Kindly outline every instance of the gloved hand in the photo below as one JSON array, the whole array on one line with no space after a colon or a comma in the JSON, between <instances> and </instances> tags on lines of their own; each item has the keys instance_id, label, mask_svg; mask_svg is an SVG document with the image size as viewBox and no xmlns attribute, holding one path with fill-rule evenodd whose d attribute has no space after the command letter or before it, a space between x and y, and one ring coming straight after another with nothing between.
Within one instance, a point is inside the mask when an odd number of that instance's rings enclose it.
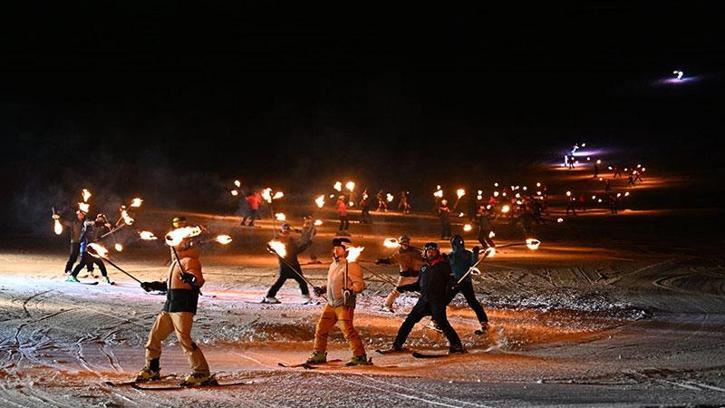
<instances>
[{"instance_id":1,"label":"gloved hand","mask_svg":"<svg viewBox=\"0 0 725 408\"><path fill-rule=\"evenodd\" d=\"M193 286L196 286L196 277L194 274L190 273L183 272L181 275L181 280L184 282Z\"/></svg>"},{"instance_id":2,"label":"gloved hand","mask_svg":"<svg viewBox=\"0 0 725 408\"><path fill-rule=\"evenodd\" d=\"M143 289L147 292L149 292L153 290L157 290L162 291L166 290L166 286L165 282L153 281L155 282L143 282L140 284Z\"/></svg>"},{"instance_id":3,"label":"gloved hand","mask_svg":"<svg viewBox=\"0 0 725 408\"><path fill-rule=\"evenodd\" d=\"M473 253L476 254L480 253L481 249L481 247L479 246L474 246L472 249Z\"/></svg>"},{"instance_id":4,"label":"gloved hand","mask_svg":"<svg viewBox=\"0 0 725 408\"><path fill-rule=\"evenodd\" d=\"M326 293L326 286L321 286L323 287L313 287L313 291L316 296L321 296Z\"/></svg>"}]
</instances>

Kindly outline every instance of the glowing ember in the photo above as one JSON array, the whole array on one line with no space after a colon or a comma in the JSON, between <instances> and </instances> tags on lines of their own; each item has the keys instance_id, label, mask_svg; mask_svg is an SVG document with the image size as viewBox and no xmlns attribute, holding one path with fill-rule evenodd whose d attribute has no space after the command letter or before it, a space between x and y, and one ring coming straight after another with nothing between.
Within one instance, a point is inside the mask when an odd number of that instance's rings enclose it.
<instances>
[{"instance_id":1,"label":"glowing ember","mask_svg":"<svg viewBox=\"0 0 725 408\"><path fill-rule=\"evenodd\" d=\"M394 200L394 196L390 193L389 194L388 192L386 196L387 202L392 202Z\"/></svg>"},{"instance_id":2,"label":"glowing ember","mask_svg":"<svg viewBox=\"0 0 725 408\"><path fill-rule=\"evenodd\" d=\"M355 262L358 258L364 249L364 247L350 247L348 249L347 248L348 254L346 258L348 262Z\"/></svg>"},{"instance_id":3,"label":"glowing ember","mask_svg":"<svg viewBox=\"0 0 725 408\"><path fill-rule=\"evenodd\" d=\"M54 233L57 235L61 235L63 232L63 226L59 220L60 219L55 219L54 222Z\"/></svg>"},{"instance_id":4,"label":"glowing ember","mask_svg":"<svg viewBox=\"0 0 725 408\"><path fill-rule=\"evenodd\" d=\"M315 200L315 202L318 208L322 208L323 207L325 203L325 199L324 195L319 195Z\"/></svg>"},{"instance_id":5,"label":"glowing ember","mask_svg":"<svg viewBox=\"0 0 725 408\"><path fill-rule=\"evenodd\" d=\"M85 189L82 189L82 197L84 202L88 202L88 200L92 195L89 190Z\"/></svg>"},{"instance_id":6,"label":"glowing ember","mask_svg":"<svg viewBox=\"0 0 725 408\"><path fill-rule=\"evenodd\" d=\"M79 210L85 213L88 213L90 209L90 205L87 203L78 203Z\"/></svg>"},{"instance_id":7,"label":"glowing ember","mask_svg":"<svg viewBox=\"0 0 725 408\"><path fill-rule=\"evenodd\" d=\"M355 183L352 181L348 181L345 185L346 189L347 189L352 192L353 191L355 187Z\"/></svg>"},{"instance_id":8,"label":"glowing ember","mask_svg":"<svg viewBox=\"0 0 725 408\"><path fill-rule=\"evenodd\" d=\"M236 190L231 190L231 195L234 196L238 196L239 192Z\"/></svg>"},{"instance_id":9,"label":"glowing ember","mask_svg":"<svg viewBox=\"0 0 725 408\"><path fill-rule=\"evenodd\" d=\"M275 219L278 221L286 221L286 215L283 213L275 213Z\"/></svg>"},{"instance_id":10,"label":"glowing ember","mask_svg":"<svg viewBox=\"0 0 725 408\"><path fill-rule=\"evenodd\" d=\"M202 231L200 227L196 226L188 226L186 227L178 228L168 233L165 237L165 241L168 246L177 246L185 239L193 237L200 235Z\"/></svg>"},{"instance_id":11,"label":"glowing ember","mask_svg":"<svg viewBox=\"0 0 725 408\"><path fill-rule=\"evenodd\" d=\"M226 245L232 242L232 240L231 236L227 235L219 235L214 238L214 240L217 242L223 245Z\"/></svg>"},{"instance_id":12,"label":"glowing ember","mask_svg":"<svg viewBox=\"0 0 725 408\"><path fill-rule=\"evenodd\" d=\"M340 181L336 181L333 187L338 192L342 190L342 183Z\"/></svg>"},{"instance_id":13,"label":"glowing ember","mask_svg":"<svg viewBox=\"0 0 725 408\"><path fill-rule=\"evenodd\" d=\"M319 219L318 219L314 221L314 225L317 226L323 225L323 221Z\"/></svg>"},{"instance_id":14,"label":"glowing ember","mask_svg":"<svg viewBox=\"0 0 725 408\"><path fill-rule=\"evenodd\" d=\"M279 256L284 258L286 255L286 248L285 244L281 242L276 240L271 240L273 241L268 242L268 246Z\"/></svg>"},{"instance_id":15,"label":"glowing ember","mask_svg":"<svg viewBox=\"0 0 725 408\"><path fill-rule=\"evenodd\" d=\"M463 231L468 232L472 230L472 228L471 224L465 224L463 227Z\"/></svg>"},{"instance_id":16,"label":"glowing ember","mask_svg":"<svg viewBox=\"0 0 725 408\"><path fill-rule=\"evenodd\" d=\"M143 240L156 240L157 238L152 232L148 231L141 231L139 234L140 238Z\"/></svg>"},{"instance_id":17,"label":"glowing ember","mask_svg":"<svg viewBox=\"0 0 725 408\"><path fill-rule=\"evenodd\" d=\"M135 208L140 208L143 202L143 199L137 197L137 198L132 199L132 201L130 205L130 207Z\"/></svg>"},{"instance_id":18,"label":"glowing ember","mask_svg":"<svg viewBox=\"0 0 725 408\"><path fill-rule=\"evenodd\" d=\"M494 238L496 235L494 231L490 231L488 235L489 238Z\"/></svg>"},{"instance_id":19,"label":"glowing ember","mask_svg":"<svg viewBox=\"0 0 725 408\"><path fill-rule=\"evenodd\" d=\"M510 206L508 205L503 205L501 209L501 212L505 214L509 212L510 210Z\"/></svg>"},{"instance_id":20,"label":"glowing ember","mask_svg":"<svg viewBox=\"0 0 725 408\"><path fill-rule=\"evenodd\" d=\"M459 199L466 194L465 189L461 188L456 191L456 194Z\"/></svg>"},{"instance_id":21,"label":"glowing ember","mask_svg":"<svg viewBox=\"0 0 725 408\"><path fill-rule=\"evenodd\" d=\"M236 180L235 179L234 184L237 188L241 187L241 183L240 180Z\"/></svg>"},{"instance_id":22,"label":"glowing ember","mask_svg":"<svg viewBox=\"0 0 725 408\"><path fill-rule=\"evenodd\" d=\"M386 238L383 243L384 247L389 248L398 248L400 244L396 238Z\"/></svg>"},{"instance_id":23,"label":"glowing ember","mask_svg":"<svg viewBox=\"0 0 725 408\"><path fill-rule=\"evenodd\" d=\"M528 249L533 250L537 250L539 247L541 243L539 240L533 238L530 238L526 239L526 245Z\"/></svg>"},{"instance_id":24,"label":"glowing ember","mask_svg":"<svg viewBox=\"0 0 725 408\"><path fill-rule=\"evenodd\" d=\"M118 252L122 252L124 248L122 244L117 243L114 245L114 249Z\"/></svg>"},{"instance_id":25,"label":"glowing ember","mask_svg":"<svg viewBox=\"0 0 725 408\"><path fill-rule=\"evenodd\" d=\"M108 254L108 250L104 247L101 245L97 243L92 243L88 244L88 253L92 256L96 257L97 258L105 258Z\"/></svg>"},{"instance_id":26,"label":"glowing ember","mask_svg":"<svg viewBox=\"0 0 725 408\"><path fill-rule=\"evenodd\" d=\"M283 197L284 197L284 193L280 191L277 191L272 198L275 199L279 199Z\"/></svg>"}]
</instances>

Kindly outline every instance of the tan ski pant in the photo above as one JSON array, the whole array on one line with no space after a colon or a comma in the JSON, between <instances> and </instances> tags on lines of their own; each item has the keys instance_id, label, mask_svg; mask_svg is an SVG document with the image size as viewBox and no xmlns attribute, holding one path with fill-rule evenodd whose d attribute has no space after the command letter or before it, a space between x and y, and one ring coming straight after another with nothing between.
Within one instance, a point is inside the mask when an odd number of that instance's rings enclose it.
<instances>
[{"instance_id":1,"label":"tan ski pant","mask_svg":"<svg viewBox=\"0 0 725 408\"><path fill-rule=\"evenodd\" d=\"M209 374L209 368L201 349L191 340L191 330L193 322L193 314L189 312L161 312L158 316L149 334L148 340L146 344L146 357L147 367L151 359L159 358L161 354L161 343L173 332L175 332L178 342L185 354L192 370L195 372Z\"/></svg>"}]
</instances>

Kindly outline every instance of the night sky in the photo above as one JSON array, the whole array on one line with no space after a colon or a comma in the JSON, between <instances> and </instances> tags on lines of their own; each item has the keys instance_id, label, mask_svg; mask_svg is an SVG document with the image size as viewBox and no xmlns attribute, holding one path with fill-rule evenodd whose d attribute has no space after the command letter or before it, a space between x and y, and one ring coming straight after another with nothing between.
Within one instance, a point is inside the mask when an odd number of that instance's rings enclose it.
<instances>
[{"instance_id":1,"label":"night sky","mask_svg":"<svg viewBox=\"0 0 725 408\"><path fill-rule=\"evenodd\" d=\"M725 54L719 36L724 15L706 2L633 8L609 1L536 8L502 8L412 4L393 8L387 3L360 2L355 5L311 5L307 2L203 2L203 10L191 2L94 2L70 8L67 2L26 3L23 9L3 10L0 67L0 133L4 138L5 218L10 224L27 201L60 200L85 183L122 196L139 193L166 197L164 204L185 204L178 198L169 201L164 185L224 183L238 176L252 184L276 184L296 192L346 176L395 188L426 188L438 182L496 174L514 174L533 162L551 159L576 141L615 147L681 171L688 171L723 134L722 68ZM681 69L698 80L675 86L656 83L671 76L673 69ZM722 174L722 158L704 160L703 165Z\"/></svg>"}]
</instances>

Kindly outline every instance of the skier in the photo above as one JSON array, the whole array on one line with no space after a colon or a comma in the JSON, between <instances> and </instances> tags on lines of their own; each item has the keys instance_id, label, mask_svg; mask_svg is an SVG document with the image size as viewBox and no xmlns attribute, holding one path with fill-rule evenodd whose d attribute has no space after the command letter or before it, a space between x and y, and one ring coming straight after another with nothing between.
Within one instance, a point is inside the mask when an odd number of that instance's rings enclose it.
<instances>
[{"instance_id":1,"label":"skier","mask_svg":"<svg viewBox=\"0 0 725 408\"><path fill-rule=\"evenodd\" d=\"M569 215L570 210L572 213L572 215L576 216L577 199L576 196L569 196L568 195L567 200L568 201L566 211L566 215Z\"/></svg>"},{"instance_id":2,"label":"skier","mask_svg":"<svg viewBox=\"0 0 725 408\"><path fill-rule=\"evenodd\" d=\"M451 225L449 217L451 211L448 205L448 201L446 199L442 199L439 206L437 210L438 215L441 225L441 239L449 239L451 236Z\"/></svg>"},{"instance_id":3,"label":"skier","mask_svg":"<svg viewBox=\"0 0 725 408\"><path fill-rule=\"evenodd\" d=\"M400 192L400 199L398 207L399 211L400 210L405 214L409 214L411 211L411 204L410 206L409 196L410 192L405 190L404 190Z\"/></svg>"},{"instance_id":4,"label":"skier","mask_svg":"<svg viewBox=\"0 0 725 408\"><path fill-rule=\"evenodd\" d=\"M308 250L310 259L310 263L316 264L321 263L318 259L313 247L314 242L313 239L316 235L317 231L312 216L308 215L303 217L303 225L301 231L301 238L302 242L309 241L309 248Z\"/></svg>"},{"instance_id":5,"label":"skier","mask_svg":"<svg viewBox=\"0 0 725 408\"><path fill-rule=\"evenodd\" d=\"M372 218L370 214L371 206L371 200L366 189L362 194L359 204L361 208L361 217L360 224L372 224Z\"/></svg>"},{"instance_id":6,"label":"skier","mask_svg":"<svg viewBox=\"0 0 725 408\"><path fill-rule=\"evenodd\" d=\"M477 225L478 232L477 233L477 238L479 242L482 245L486 247L495 247L495 244L491 237L493 230L491 222L491 213L484 204L481 204L478 209L476 213L476 217L475 221Z\"/></svg>"},{"instance_id":7,"label":"skier","mask_svg":"<svg viewBox=\"0 0 725 408\"><path fill-rule=\"evenodd\" d=\"M390 264L394 261L398 263L399 267L399 276L397 285L386 298L385 303L382 309L393 314L395 300L399 297L402 292L420 290L415 284L418 280L419 273L424 261L419 249L415 248L410 245L410 237L406 235L402 235L398 240L400 247L391 257L377 259L375 264Z\"/></svg>"},{"instance_id":8,"label":"skier","mask_svg":"<svg viewBox=\"0 0 725 408\"><path fill-rule=\"evenodd\" d=\"M66 280L68 282L79 282L77 276L81 269L90 264L94 264L98 266L101 272L104 282L108 284L112 284L107 274L107 270L101 258L92 256L88 251L89 244L98 242L103 235L111 230L111 225L106 218L104 214L97 214L95 221L85 221L82 230L79 241L80 241L79 248L81 259L80 263L74 268Z\"/></svg>"},{"instance_id":9,"label":"skier","mask_svg":"<svg viewBox=\"0 0 725 408\"><path fill-rule=\"evenodd\" d=\"M285 245L286 253L284 257L278 255L279 267L278 278L270 288L265 296L262 300L262 303L276 304L281 303L275 296L287 279L293 279L298 282L302 296L306 302L310 302L309 289L307 283L302 276L302 271L298 259L298 255L310 246L312 240L307 240L300 243L290 235L291 226L287 223L283 223L280 228L280 233L276 238Z\"/></svg>"},{"instance_id":10,"label":"skier","mask_svg":"<svg viewBox=\"0 0 725 408\"><path fill-rule=\"evenodd\" d=\"M65 274L70 274L74 265L80 254L80 239L86 217L86 212L77 209L75 219L71 221L61 221L62 224L69 229L70 235L70 253L65 268ZM89 263L87 266L87 270L90 275L93 271L93 263ZM52 219L60 219L60 215L54 214Z\"/></svg>"},{"instance_id":11,"label":"skier","mask_svg":"<svg viewBox=\"0 0 725 408\"><path fill-rule=\"evenodd\" d=\"M388 210L386 199L386 196L383 190L378 190L380 191L376 194L377 204L378 202L377 211L379 211L387 212Z\"/></svg>"},{"instance_id":12,"label":"skier","mask_svg":"<svg viewBox=\"0 0 725 408\"><path fill-rule=\"evenodd\" d=\"M428 242L424 246L426 264L422 267L419 279L421 291L421 296L399 329L395 340L390 351L403 351L403 345L413 327L424 317L430 315L434 321L447 338L449 343L449 354L466 352L459 337L446 318L446 307L450 298L451 278L451 268L445 257L441 254L437 242Z\"/></svg>"},{"instance_id":13,"label":"skier","mask_svg":"<svg viewBox=\"0 0 725 408\"><path fill-rule=\"evenodd\" d=\"M339 195L336 204L336 209L339 218L340 224L338 229L340 234L348 234L347 230L349 229L349 222L347 210L347 205L345 201L345 195Z\"/></svg>"},{"instance_id":14,"label":"skier","mask_svg":"<svg viewBox=\"0 0 725 408\"><path fill-rule=\"evenodd\" d=\"M245 226L254 226L254 221L260 217L258 213L262 200L258 193L251 191L247 195L245 199L248 208L247 213L243 218L240 225Z\"/></svg>"},{"instance_id":15,"label":"skier","mask_svg":"<svg viewBox=\"0 0 725 408\"><path fill-rule=\"evenodd\" d=\"M187 358L193 372L186 377L181 385L203 385L215 383L210 373L208 364L201 350L191 338L193 318L197 311L199 292L205 281L202 272L202 266L199 260L199 251L192 245L190 240L186 239L174 248L174 257L165 282L158 281L141 283L141 287L148 292L153 290L166 291L167 295L166 302L162 310L158 315L148 337L145 356L146 364L136 377L137 382L160 380L160 369L161 343L174 331L178 341Z\"/></svg>"},{"instance_id":16,"label":"skier","mask_svg":"<svg viewBox=\"0 0 725 408\"><path fill-rule=\"evenodd\" d=\"M329 267L326 287L315 288L315 293L320 296L326 293L327 297L327 302L316 326L314 348L312 354L307 360L307 364L318 364L326 362L327 352L327 343L330 330L336 323L340 322L343 335L348 342L353 355L347 365L367 365L371 364L368 359L361 339L353 324L354 312L356 301L356 294L360 293L365 287L362 271L357 262L347 260L348 250L351 244L351 239L344 237L333 239L333 261Z\"/></svg>"},{"instance_id":17,"label":"skier","mask_svg":"<svg viewBox=\"0 0 725 408\"><path fill-rule=\"evenodd\" d=\"M485 333L488 328L488 318L482 306L477 300L473 286L471 275L470 273L459 283L457 283L466 272L478 261L480 248L478 247L473 247L473 251L466 250L463 238L459 235L455 235L451 240L452 251L448 256L448 260L451 266L453 273L454 282L456 282L448 303L459 293L463 294L468 304L474 311L481 326L480 330L477 334Z\"/></svg>"}]
</instances>

